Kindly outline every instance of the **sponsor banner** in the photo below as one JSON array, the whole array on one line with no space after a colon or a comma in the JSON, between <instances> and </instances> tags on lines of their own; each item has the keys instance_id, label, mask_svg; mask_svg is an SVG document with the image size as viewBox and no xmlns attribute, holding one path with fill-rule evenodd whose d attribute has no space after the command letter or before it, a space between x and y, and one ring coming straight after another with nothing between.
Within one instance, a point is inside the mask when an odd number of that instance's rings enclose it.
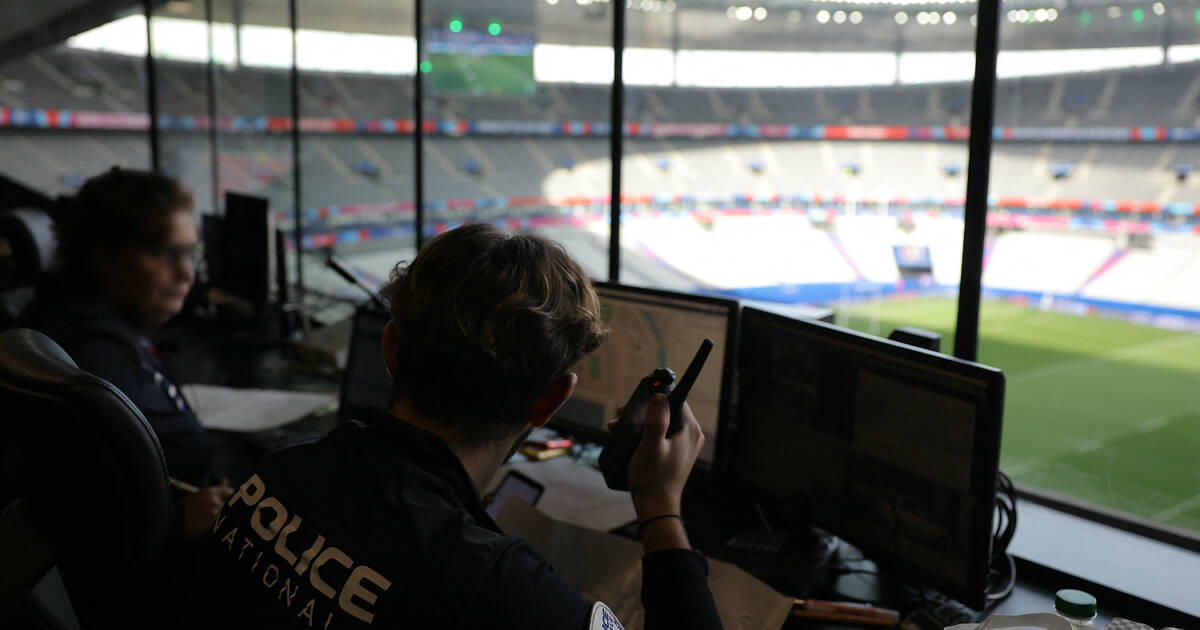
<instances>
[{"instance_id":1,"label":"sponsor banner","mask_svg":"<svg viewBox=\"0 0 1200 630\"><path fill-rule=\"evenodd\" d=\"M1125 127L1005 127L1002 139L1016 141L1098 141L1123 142L1137 139L1137 128Z\"/></svg>"},{"instance_id":2,"label":"sponsor banner","mask_svg":"<svg viewBox=\"0 0 1200 630\"><path fill-rule=\"evenodd\" d=\"M708 138L754 138L876 141L966 141L969 137L969 127L962 126L755 125L751 124L626 122L625 129L629 136ZM993 138L1003 141L1175 142L1200 142L1200 128L1152 126L1113 127L1003 127L994 127ZM424 131L429 134L455 136L469 135L607 136L612 125L602 121L530 121L445 119L424 121ZM148 128L148 116L143 113L86 111L0 107L0 127L66 128L75 129L142 130ZM312 133L347 133L412 134L416 127L412 118L388 118L302 117L300 121L301 130ZM285 133L291 130L291 118L284 116L237 116L218 118L218 129L232 132ZM185 131L207 129L210 120L204 116L164 114L160 117L160 129Z\"/></svg>"}]
</instances>

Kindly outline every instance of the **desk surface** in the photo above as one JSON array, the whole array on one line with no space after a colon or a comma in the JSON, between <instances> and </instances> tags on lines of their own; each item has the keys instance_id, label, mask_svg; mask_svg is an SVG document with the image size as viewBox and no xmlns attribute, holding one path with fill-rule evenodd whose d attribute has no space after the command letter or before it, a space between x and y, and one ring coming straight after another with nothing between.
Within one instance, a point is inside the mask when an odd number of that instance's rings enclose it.
<instances>
[{"instance_id":1,"label":"desk surface","mask_svg":"<svg viewBox=\"0 0 1200 630\"><path fill-rule=\"evenodd\" d=\"M537 507L548 515L560 520L602 531L608 531L635 518L626 493L612 491L605 487L599 470L567 457L560 457L544 462L511 463L501 470L493 484L498 483L507 469L517 469L544 484L547 488ZM994 606L988 613L1010 615L1052 611L1055 591L1061 588L1088 588L1076 579L1022 562L1018 566L1018 578L1011 595ZM873 572L874 565L864 561L854 564L864 572L841 575L826 591L813 595L827 599L846 599L879 602L886 607L905 607L892 602L919 602L912 590ZM1114 617L1151 619L1141 606L1128 606L1128 601L1107 603L1102 594L1096 593L1101 600L1101 611L1095 625L1102 628ZM791 619L784 628L849 628L811 620ZM844 558L862 558L856 549L843 544L839 553ZM938 595L931 591L927 594L932 600ZM784 593L795 596L800 593Z\"/></svg>"}]
</instances>

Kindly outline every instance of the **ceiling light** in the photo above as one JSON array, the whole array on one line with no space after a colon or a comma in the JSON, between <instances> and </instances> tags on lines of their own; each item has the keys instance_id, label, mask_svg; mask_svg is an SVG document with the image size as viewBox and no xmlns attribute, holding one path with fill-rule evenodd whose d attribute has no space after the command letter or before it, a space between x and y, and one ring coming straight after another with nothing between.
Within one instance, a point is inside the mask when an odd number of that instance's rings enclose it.
<instances>
[{"instance_id":1,"label":"ceiling light","mask_svg":"<svg viewBox=\"0 0 1200 630\"><path fill-rule=\"evenodd\" d=\"M1155 2L1152 8L1155 14L1162 16L1165 12L1165 5L1161 2Z\"/></svg>"},{"instance_id":2,"label":"ceiling light","mask_svg":"<svg viewBox=\"0 0 1200 630\"><path fill-rule=\"evenodd\" d=\"M735 14L735 18L739 21L747 21L752 18L753 14L753 9L748 6L741 6L736 8Z\"/></svg>"},{"instance_id":3,"label":"ceiling light","mask_svg":"<svg viewBox=\"0 0 1200 630\"><path fill-rule=\"evenodd\" d=\"M1059 16L1057 9L1053 8L1048 8L1047 11L1047 21L1052 22L1056 21Z\"/></svg>"},{"instance_id":4,"label":"ceiling light","mask_svg":"<svg viewBox=\"0 0 1200 630\"><path fill-rule=\"evenodd\" d=\"M1034 11L1034 19L1038 22L1043 22L1047 21L1048 17L1048 12L1044 9L1038 9Z\"/></svg>"},{"instance_id":5,"label":"ceiling light","mask_svg":"<svg viewBox=\"0 0 1200 630\"><path fill-rule=\"evenodd\" d=\"M929 17L928 13L924 12L919 12L916 16L916 22L920 25L925 25L929 24Z\"/></svg>"},{"instance_id":6,"label":"ceiling light","mask_svg":"<svg viewBox=\"0 0 1200 630\"><path fill-rule=\"evenodd\" d=\"M853 24L859 24L863 21L863 16L860 11L854 10L849 15L849 21Z\"/></svg>"},{"instance_id":7,"label":"ceiling light","mask_svg":"<svg viewBox=\"0 0 1200 630\"><path fill-rule=\"evenodd\" d=\"M821 24L825 24L829 22L830 18L830 12L826 10L822 10L817 13L817 21Z\"/></svg>"},{"instance_id":8,"label":"ceiling light","mask_svg":"<svg viewBox=\"0 0 1200 630\"><path fill-rule=\"evenodd\" d=\"M947 25L952 25L956 23L957 19L957 14L951 11L947 11L942 16L942 21Z\"/></svg>"},{"instance_id":9,"label":"ceiling light","mask_svg":"<svg viewBox=\"0 0 1200 630\"><path fill-rule=\"evenodd\" d=\"M970 17L969 21L972 27L976 27L978 24L978 19L977 14L972 14Z\"/></svg>"},{"instance_id":10,"label":"ceiling light","mask_svg":"<svg viewBox=\"0 0 1200 630\"><path fill-rule=\"evenodd\" d=\"M802 21L802 12L797 10L793 10L788 13L788 21L792 23L797 23Z\"/></svg>"},{"instance_id":11,"label":"ceiling light","mask_svg":"<svg viewBox=\"0 0 1200 630\"><path fill-rule=\"evenodd\" d=\"M929 11L929 22L932 26L938 24L941 20L941 16L935 11Z\"/></svg>"},{"instance_id":12,"label":"ceiling light","mask_svg":"<svg viewBox=\"0 0 1200 630\"><path fill-rule=\"evenodd\" d=\"M1116 6L1110 6L1107 10L1107 16L1112 19L1118 19L1122 16L1122 11L1120 7Z\"/></svg>"},{"instance_id":13,"label":"ceiling light","mask_svg":"<svg viewBox=\"0 0 1200 630\"><path fill-rule=\"evenodd\" d=\"M903 25L907 23L909 18L907 13L903 12L897 12L894 16L895 22L899 25Z\"/></svg>"},{"instance_id":14,"label":"ceiling light","mask_svg":"<svg viewBox=\"0 0 1200 630\"><path fill-rule=\"evenodd\" d=\"M766 8L761 6L754 9L753 13L753 17L758 21L762 21L766 19L768 12Z\"/></svg>"},{"instance_id":15,"label":"ceiling light","mask_svg":"<svg viewBox=\"0 0 1200 630\"><path fill-rule=\"evenodd\" d=\"M833 15L833 21L838 24L842 24L846 21L847 17L846 13L841 10L837 10Z\"/></svg>"}]
</instances>

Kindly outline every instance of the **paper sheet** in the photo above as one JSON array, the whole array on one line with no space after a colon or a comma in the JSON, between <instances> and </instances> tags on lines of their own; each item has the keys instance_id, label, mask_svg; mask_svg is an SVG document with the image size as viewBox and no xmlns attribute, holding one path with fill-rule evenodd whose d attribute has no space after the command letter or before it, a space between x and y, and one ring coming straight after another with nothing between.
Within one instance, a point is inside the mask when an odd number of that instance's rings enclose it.
<instances>
[{"instance_id":1,"label":"paper sheet","mask_svg":"<svg viewBox=\"0 0 1200 630\"><path fill-rule=\"evenodd\" d=\"M538 503L537 508L548 516L558 520L599 531L606 532L637 520L628 492L619 492L607 488L601 472L593 467L574 461L569 457L563 456L542 462L509 463L500 470L490 487L494 488L510 470L516 470L545 485L545 491Z\"/></svg>"},{"instance_id":2,"label":"paper sheet","mask_svg":"<svg viewBox=\"0 0 1200 630\"><path fill-rule=\"evenodd\" d=\"M632 630L644 627L644 613L640 601L642 548L638 542L554 520L512 494L501 509L497 521L504 532L524 537L541 557L554 566L555 571L591 601L603 601L613 610L626 628ZM757 579L732 565L709 559L709 584L725 630L756 630L782 627L793 605L793 599L781 595Z\"/></svg>"},{"instance_id":3,"label":"paper sheet","mask_svg":"<svg viewBox=\"0 0 1200 630\"><path fill-rule=\"evenodd\" d=\"M183 394L195 412L200 422L205 428L245 433L272 430L300 419L334 402L334 398L331 394L276 390L244 389L198 384L191 384L182 386Z\"/></svg>"}]
</instances>

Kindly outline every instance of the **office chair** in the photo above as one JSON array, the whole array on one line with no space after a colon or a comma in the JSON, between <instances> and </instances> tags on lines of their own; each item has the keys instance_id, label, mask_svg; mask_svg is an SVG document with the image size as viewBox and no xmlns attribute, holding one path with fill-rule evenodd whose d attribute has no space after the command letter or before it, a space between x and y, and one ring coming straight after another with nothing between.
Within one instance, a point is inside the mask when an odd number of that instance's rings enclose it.
<instances>
[{"instance_id":1,"label":"office chair","mask_svg":"<svg viewBox=\"0 0 1200 630\"><path fill-rule=\"evenodd\" d=\"M33 285L41 273L49 269L52 263L56 245L52 219L46 212L35 208L20 208L0 212L0 330L11 328L15 323L18 316L34 297Z\"/></svg>"},{"instance_id":2,"label":"office chair","mask_svg":"<svg viewBox=\"0 0 1200 630\"><path fill-rule=\"evenodd\" d=\"M159 556L167 538L170 491L165 460L158 440L139 410L114 385L79 369L66 352L51 339L30 329L14 329L0 333L0 499L0 555L6 568L0 572L0 606L22 596L55 565L61 568L68 596L85 628L86 587L69 579L72 571L93 575L108 570L117 575L121 569L148 564Z\"/></svg>"}]
</instances>

